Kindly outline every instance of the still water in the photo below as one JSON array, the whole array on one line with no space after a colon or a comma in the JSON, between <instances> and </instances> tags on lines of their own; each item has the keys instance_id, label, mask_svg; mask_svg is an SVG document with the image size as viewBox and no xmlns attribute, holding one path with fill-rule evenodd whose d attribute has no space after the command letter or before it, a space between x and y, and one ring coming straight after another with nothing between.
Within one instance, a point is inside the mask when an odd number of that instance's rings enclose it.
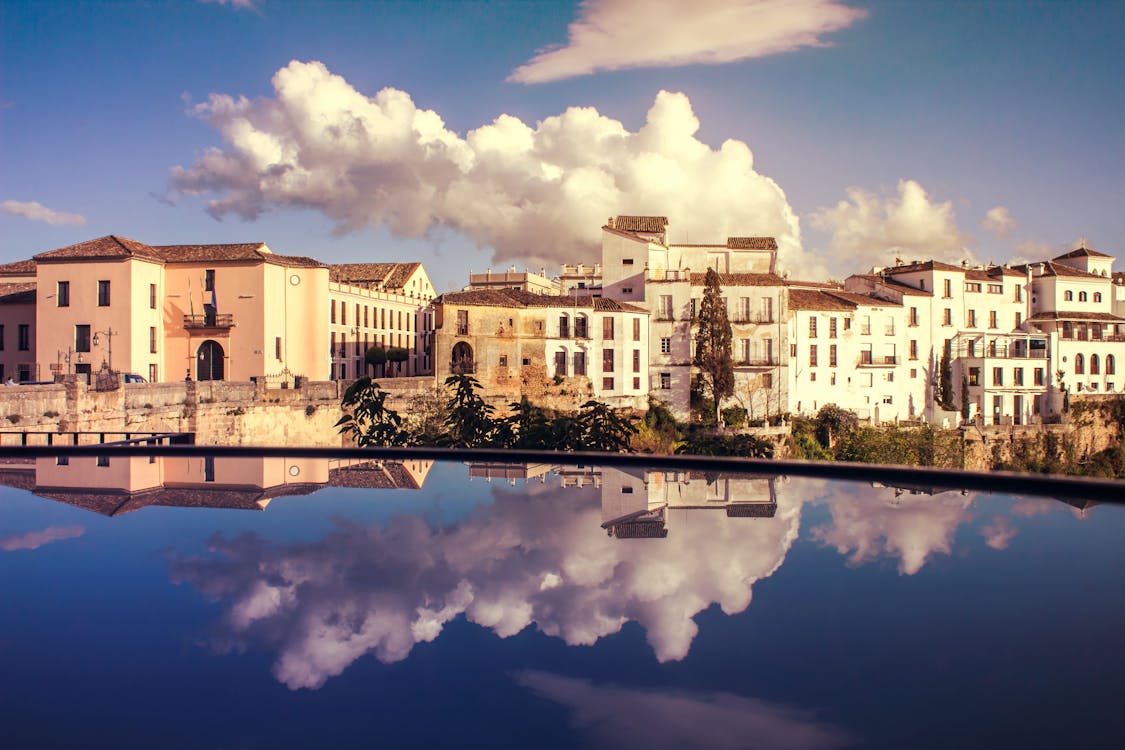
<instances>
[{"instance_id":1,"label":"still water","mask_svg":"<svg viewBox=\"0 0 1125 750\"><path fill-rule=\"evenodd\" d=\"M0 467L0 709L5 747L86 746L204 748L348 747L693 748L1125 747L1125 506L793 478L550 466L259 458L155 458L141 457L10 460Z\"/></svg>"}]
</instances>

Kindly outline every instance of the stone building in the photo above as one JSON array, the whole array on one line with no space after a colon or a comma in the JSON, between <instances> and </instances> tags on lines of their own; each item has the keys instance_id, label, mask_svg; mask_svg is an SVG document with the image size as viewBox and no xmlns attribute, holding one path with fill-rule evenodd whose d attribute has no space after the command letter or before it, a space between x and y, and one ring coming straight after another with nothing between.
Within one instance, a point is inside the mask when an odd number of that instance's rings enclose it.
<instances>
[{"instance_id":1,"label":"stone building","mask_svg":"<svg viewBox=\"0 0 1125 750\"><path fill-rule=\"evenodd\" d=\"M594 399L620 407L644 408L649 388L648 314L644 308L629 303L577 295L565 296L543 295L509 288L446 293L435 301L436 324L435 367L438 382L452 374L473 374L484 387L486 395L516 400L524 394L533 400L552 382L569 384L572 392L588 392Z\"/></svg>"},{"instance_id":2,"label":"stone building","mask_svg":"<svg viewBox=\"0 0 1125 750\"><path fill-rule=\"evenodd\" d=\"M518 272L515 266L511 266L507 271L495 272L489 269L484 273L470 273L469 284L465 291L495 289L511 289L520 290L537 294L556 295L560 293L561 288L558 281L548 278L544 269L537 274L526 269L522 272Z\"/></svg>"}]
</instances>

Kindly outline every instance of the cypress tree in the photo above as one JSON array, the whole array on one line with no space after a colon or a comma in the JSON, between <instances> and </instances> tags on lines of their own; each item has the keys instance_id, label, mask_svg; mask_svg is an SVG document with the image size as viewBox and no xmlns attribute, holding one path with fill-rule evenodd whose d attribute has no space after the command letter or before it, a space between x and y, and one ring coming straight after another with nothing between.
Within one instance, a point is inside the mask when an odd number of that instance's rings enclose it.
<instances>
[{"instance_id":1,"label":"cypress tree","mask_svg":"<svg viewBox=\"0 0 1125 750\"><path fill-rule=\"evenodd\" d=\"M717 425L722 400L733 394L734 378L733 363L731 354L732 331L725 306L722 301L719 274L713 269L707 269L704 291L698 315L694 364L701 372L705 387L712 393L714 418Z\"/></svg>"}]
</instances>

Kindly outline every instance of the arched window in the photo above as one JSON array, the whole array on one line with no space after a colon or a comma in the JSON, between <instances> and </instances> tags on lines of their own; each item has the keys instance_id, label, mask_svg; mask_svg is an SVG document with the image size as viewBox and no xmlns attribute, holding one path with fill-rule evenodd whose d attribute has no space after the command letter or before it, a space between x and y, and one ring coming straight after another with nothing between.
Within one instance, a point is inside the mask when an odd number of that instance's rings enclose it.
<instances>
[{"instance_id":1,"label":"arched window","mask_svg":"<svg viewBox=\"0 0 1125 750\"><path fill-rule=\"evenodd\" d=\"M560 338L570 338L570 316L566 313L561 313L559 320L559 328L560 332L559 334Z\"/></svg>"},{"instance_id":2,"label":"arched window","mask_svg":"<svg viewBox=\"0 0 1125 750\"><path fill-rule=\"evenodd\" d=\"M1106 356L1105 367L1105 374L1110 375L1115 375L1115 360L1114 355L1110 354Z\"/></svg>"},{"instance_id":3,"label":"arched window","mask_svg":"<svg viewBox=\"0 0 1125 750\"><path fill-rule=\"evenodd\" d=\"M1073 301L1074 297L1073 292L1074 291L1068 290L1064 292L1064 301Z\"/></svg>"},{"instance_id":4,"label":"arched window","mask_svg":"<svg viewBox=\"0 0 1125 750\"><path fill-rule=\"evenodd\" d=\"M197 370L196 379L200 381L219 380L224 380L224 368L225 356L223 348L218 342L211 340L206 340L199 347L197 351Z\"/></svg>"},{"instance_id":5,"label":"arched window","mask_svg":"<svg viewBox=\"0 0 1125 750\"><path fill-rule=\"evenodd\" d=\"M1082 354L1077 354L1075 357L1074 369L1076 374L1084 374L1085 370L1084 363L1084 358Z\"/></svg>"},{"instance_id":6,"label":"arched window","mask_svg":"<svg viewBox=\"0 0 1125 750\"><path fill-rule=\"evenodd\" d=\"M1100 292L1095 292L1093 296L1093 301L1096 302L1101 302L1102 300L1102 293Z\"/></svg>"},{"instance_id":7,"label":"arched window","mask_svg":"<svg viewBox=\"0 0 1125 750\"><path fill-rule=\"evenodd\" d=\"M1099 358L1097 354L1092 354L1090 360L1090 374L1095 375L1100 374L1100 362Z\"/></svg>"},{"instance_id":8,"label":"arched window","mask_svg":"<svg viewBox=\"0 0 1125 750\"><path fill-rule=\"evenodd\" d=\"M589 338L587 316L584 314L577 314L574 321L575 337L578 338Z\"/></svg>"},{"instance_id":9,"label":"arched window","mask_svg":"<svg viewBox=\"0 0 1125 750\"><path fill-rule=\"evenodd\" d=\"M1083 291L1082 290L1079 294L1079 301L1082 302L1086 302L1088 298L1087 292Z\"/></svg>"}]
</instances>

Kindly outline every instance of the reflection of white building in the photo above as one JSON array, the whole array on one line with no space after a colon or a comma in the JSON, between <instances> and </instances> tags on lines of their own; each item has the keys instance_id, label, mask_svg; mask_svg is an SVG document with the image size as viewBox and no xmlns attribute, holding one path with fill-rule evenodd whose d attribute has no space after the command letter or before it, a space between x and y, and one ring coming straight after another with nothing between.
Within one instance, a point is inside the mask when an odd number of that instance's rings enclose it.
<instances>
[{"instance_id":1,"label":"reflection of white building","mask_svg":"<svg viewBox=\"0 0 1125 750\"><path fill-rule=\"evenodd\" d=\"M606 468L602 472L602 524L609 535L619 539L634 538L664 538L668 536L668 528L676 526L676 519L686 512L706 510L723 511L727 517L771 518L778 512L774 486L775 478L741 474L725 474L710 475L698 472L634 471Z\"/></svg>"}]
</instances>

